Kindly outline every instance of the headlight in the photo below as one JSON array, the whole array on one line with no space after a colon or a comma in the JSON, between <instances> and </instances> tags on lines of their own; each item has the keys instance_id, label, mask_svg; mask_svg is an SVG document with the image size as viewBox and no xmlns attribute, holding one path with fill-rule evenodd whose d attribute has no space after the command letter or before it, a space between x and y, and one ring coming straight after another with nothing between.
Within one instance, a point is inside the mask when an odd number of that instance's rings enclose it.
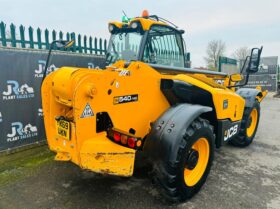
<instances>
[{"instance_id":1,"label":"headlight","mask_svg":"<svg viewBox=\"0 0 280 209\"><path fill-rule=\"evenodd\" d=\"M136 29L138 27L138 23L136 22L134 22L131 24L131 28Z\"/></svg>"},{"instance_id":2,"label":"headlight","mask_svg":"<svg viewBox=\"0 0 280 209\"><path fill-rule=\"evenodd\" d=\"M109 24L108 28L110 33L112 33L114 31L115 27L114 25L110 24Z\"/></svg>"}]
</instances>

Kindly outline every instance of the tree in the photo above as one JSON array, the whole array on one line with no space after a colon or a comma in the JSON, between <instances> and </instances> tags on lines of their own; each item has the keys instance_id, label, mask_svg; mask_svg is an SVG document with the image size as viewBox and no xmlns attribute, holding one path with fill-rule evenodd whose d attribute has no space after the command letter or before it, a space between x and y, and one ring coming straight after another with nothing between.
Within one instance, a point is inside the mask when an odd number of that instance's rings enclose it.
<instances>
[{"instance_id":1,"label":"tree","mask_svg":"<svg viewBox=\"0 0 280 209\"><path fill-rule=\"evenodd\" d=\"M231 55L238 61L239 64L240 69L241 68L246 58L246 57L250 55L250 49L246 46L242 46L244 47L241 47L234 51L235 52Z\"/></svg>"},{"instance_id":2,"label":"tree","mask_svg":"<svg viewBox=\"0 0 280 209\"><path fill-rule=\"evenodd\" d=\"M226 44L221 40L213 40L208 43L206 51L206 57L204 57L205 60L208 66L208 68L215 70L217 70L218 69L219 57L224 55L226 48Z\"/></svg>"}]
</instances>

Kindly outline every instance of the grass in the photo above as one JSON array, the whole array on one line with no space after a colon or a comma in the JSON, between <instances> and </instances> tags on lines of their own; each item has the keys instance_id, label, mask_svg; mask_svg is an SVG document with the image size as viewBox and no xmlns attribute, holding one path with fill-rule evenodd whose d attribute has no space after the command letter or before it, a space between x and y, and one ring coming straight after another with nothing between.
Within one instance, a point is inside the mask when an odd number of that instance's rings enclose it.
<instances>
[{"instance_id":1,"label":"grass","mask_svg":"<svg viewBox=\"0 0 280 209\"><path fill-rule=\"evenodd\" d=\"M0 186L6 185L17 181L26 177L34 175L38 171L40 167L53 161L54 155L52 152L50 152L47 146L41 146L13 154L2 156L0 158Z\"/></svg>"}]
</instances>

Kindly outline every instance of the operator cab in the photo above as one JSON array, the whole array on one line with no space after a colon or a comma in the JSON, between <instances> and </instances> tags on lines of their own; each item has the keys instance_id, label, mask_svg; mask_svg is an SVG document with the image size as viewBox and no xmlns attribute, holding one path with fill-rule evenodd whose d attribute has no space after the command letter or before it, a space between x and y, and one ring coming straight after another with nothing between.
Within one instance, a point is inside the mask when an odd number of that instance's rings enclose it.
<instances>
[{"instance_id":1,"label":"operator cab","mask_svg":"<svg viewBox=\"0 0 280 209\"><path fill-rule=\"evenodd\" d=\"M111 36L106 56L106 65L112 64L119 60L124 60L128 62L133 61L141 61L147 63L154 64L177 67L187 67L187 63L185 57L185 47L182 35L185 31L178 30L176 26L174 27L169 24L170 22L156 16L149 16L146 11L144 11L142 17L131 18L123 17L122 23L118 22L113 22L109 23L109 29Z\"/></svg>"}]
</instances>

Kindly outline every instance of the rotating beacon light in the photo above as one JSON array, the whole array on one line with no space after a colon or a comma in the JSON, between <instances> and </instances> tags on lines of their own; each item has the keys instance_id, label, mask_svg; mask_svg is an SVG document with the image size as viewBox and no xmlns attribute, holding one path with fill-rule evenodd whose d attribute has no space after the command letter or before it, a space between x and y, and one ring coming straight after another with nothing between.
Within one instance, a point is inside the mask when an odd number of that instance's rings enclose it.
<instances>
[{"instance_id":1,"label":"rotating beacon light","mask_svg":"<svg viewBox=\"0 0 280 209\"><path fill-rule=\"evenodd\" d=\"M149 14L148 10L143 10L142 15L143 18L148 18L149 16Z\"/></svg>"}]
</instances>

